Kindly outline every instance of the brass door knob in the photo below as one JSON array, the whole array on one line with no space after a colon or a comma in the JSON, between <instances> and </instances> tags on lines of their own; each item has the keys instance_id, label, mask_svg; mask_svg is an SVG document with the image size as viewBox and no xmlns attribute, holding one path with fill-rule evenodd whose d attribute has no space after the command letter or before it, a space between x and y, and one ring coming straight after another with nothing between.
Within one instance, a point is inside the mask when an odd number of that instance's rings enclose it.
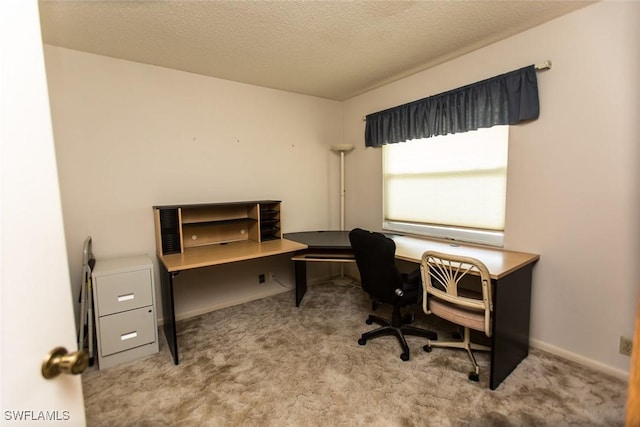
<instances>
[{"instance_id":1,"label":"brass door knob","mask_svg":"<svg viewBox=\"0 0 640 427\"><path fill-rule=\"evenodd\" d=\"M45 379L53 379L61 373L71 374L76 375L81 373L87 368L89 360L88 354L81 350L76 352L70 353L63 347L56 347L48 354L42 364L41 372Z\"/></svg>"}]
</instances>

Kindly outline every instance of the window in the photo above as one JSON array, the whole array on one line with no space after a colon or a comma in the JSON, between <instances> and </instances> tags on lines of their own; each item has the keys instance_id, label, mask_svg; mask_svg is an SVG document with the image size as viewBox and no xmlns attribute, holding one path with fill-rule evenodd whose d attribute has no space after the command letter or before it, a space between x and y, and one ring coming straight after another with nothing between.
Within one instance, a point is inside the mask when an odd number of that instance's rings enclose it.
<instances>
[{"instance_id":1,"label":"window","mask_svg":"<svg viewBox=\"0 0 640 427\"><path fill-rule=\"evenodd\" d=\"M383 147L383 229L471 242L502 246L505 218L506 184L508 144L508 126L496 126L473 131L385 145Z\"/></svg>"}]
</instances>

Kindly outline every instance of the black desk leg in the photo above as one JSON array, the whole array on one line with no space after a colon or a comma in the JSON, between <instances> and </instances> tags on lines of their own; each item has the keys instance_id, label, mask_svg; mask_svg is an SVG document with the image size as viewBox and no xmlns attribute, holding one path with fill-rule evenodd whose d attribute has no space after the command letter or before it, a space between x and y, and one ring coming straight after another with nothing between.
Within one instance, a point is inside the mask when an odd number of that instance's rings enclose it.
<instances>
[{"instance_id":1,"label":"black desk leg","mask_svg":"<svg viewBox=\"0 0 640 427\"><path fill-rule=\"evenodd\" d=\"M500 384L529 354L529 341L532 274L533 264L530 264L494 282L494 306L491 362L490 389L495 390Z\"/></svg>"},{"instance_id":2,"label":"black desk leg","mask_svg":"<svg viewBox=\"0 0 640 427\"><path fill-rule=\"evenodd\" d=\"M307 290L307 267L305 261L294 261L295 269L296 293L296 307L299 306Z\"/></svg>"},{"instance_id":3,"label":"black desk leg","mask_svg":"<svg viewBox=\"0 0 640 427\"><path fill-rule=\"evenodd\" d=\"M159 261L161 275L161 288L163 312L165 337L166 337L170 351L173 357L175 366L179 364L175 316L173 286L173 279L177 273L168 272L163 263Z\"/></svg>"}]
</instances>

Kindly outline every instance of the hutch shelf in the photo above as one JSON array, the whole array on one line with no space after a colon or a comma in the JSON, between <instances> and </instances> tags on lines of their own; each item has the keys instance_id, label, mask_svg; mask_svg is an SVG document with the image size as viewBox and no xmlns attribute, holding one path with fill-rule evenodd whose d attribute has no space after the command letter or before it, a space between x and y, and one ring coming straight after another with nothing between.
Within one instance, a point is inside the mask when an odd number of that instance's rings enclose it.
<instances>
[{"instance_id":1,"label":"hutch shelf","mask_svg":"<svg viewBox=\"0 0 640 427\"><path fill-rule=\"evenodd\" d=\"M157 206L153 206L156 231L156 243L158 254L165 255L183 253L186 249L202 246L251 240L257 242L263 242L282 238L281 223L280 201L265 200L257 201Z\"/></svg>"}]
</instances>

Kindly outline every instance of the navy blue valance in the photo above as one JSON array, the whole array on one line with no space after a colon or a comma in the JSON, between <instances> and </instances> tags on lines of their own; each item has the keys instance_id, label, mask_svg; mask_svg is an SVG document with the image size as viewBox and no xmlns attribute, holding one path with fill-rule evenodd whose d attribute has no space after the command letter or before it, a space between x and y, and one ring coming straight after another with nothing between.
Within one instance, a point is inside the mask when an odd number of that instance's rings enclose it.
<instances>
[{"instance_id":1,"label":"navy blue valance","mask_svg":"<svg viewBox=\"0 0 640 427\"><path fill-rule=\"evenodd\" d=\"M522 121L538 119L539 113L539 104L536 68L532 65L459 88L375 113L366 116L365 145L375 147L404 141L473 130L500 125L513 125Z\"/></svg>"}]
</instances>

